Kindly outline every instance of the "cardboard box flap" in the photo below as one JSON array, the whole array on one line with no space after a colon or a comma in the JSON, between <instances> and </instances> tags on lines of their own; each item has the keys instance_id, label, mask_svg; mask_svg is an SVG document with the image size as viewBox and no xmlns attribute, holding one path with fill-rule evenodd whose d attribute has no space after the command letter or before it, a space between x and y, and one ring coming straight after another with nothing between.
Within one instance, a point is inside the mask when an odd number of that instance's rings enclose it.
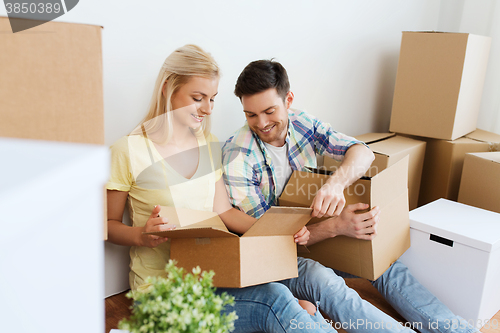
<instances>
[{"instance_id":1,"label":"cardboard box flap","mask_svg":"<svg viewBox=\"0 0 500 333\"><path fill-rule=\"evenodd\" d=\"M172 230L167 230L159 232L150 232L144 234L148 234L172 238L200 238L223 237L238 237L238 236L228 231L224 224L219 217L217 213L208 211L191 210L191 209L162 206L159 215L169 219L168 224L173 224L177 226L177 228Z\"/></svg>"},{"instance_id":2,"label":"cardboard box flap","mask_svg":"<svg viewBox=\"0 0 500 333\"><path fill-rule=\"evenodd\" d=\"M369 144L384 140L388 138L393 137L397 134L394 133L367 133L354 137L358 140L363 142L367 144Z\"/></svg>"},{"instance_id":3,"label":"cardboard box flap","mask_svg":"<svg viewBox=\"0 0 500 333\"><path fill-rule=\"evenodd\" d=\"M333 175L334 172L329 170L313 168L309 167L305 167L305 168L307 171L308 172L312 174L313 175L309 178L314 178L314 174L325 175ZM367 176L363 176L359 179L368 180L372 179L371 178Z\"/></svg>"},{"instance_id":4,"label":"cardboard box flap","mask_svg":"<svg viewBox=\"0 0 500 333\"><path fill-rule=\"evenodd\" d=\"M173 224L179 227L185 227L189 226L192 228L208 227L212 227L220 230L229 231L219 217L217 213L208 211L191 210L191 209L162 206L160 212L159 216L168 218L168 224Z\"/></svg>"},{"instance_id":5,"label":"cardboard box flap","mask_svg":"<svg viewBox=\"0 0 500 333\"><path fill-rule=\"evenodd\" d=\"M487 252L491 252L500 248L500 214L486 210L444 199L439 199L424 206L418 208L410 212L410 227L445 239L446 240L456 242ZM474 221L481 221L482 228L474 228Z\"/></svg>"},{"instance_id":6,"label":"cardboard box flap","mask_svg":"<svg viewBox=\"0 0 500 333\"><path fill-rule=\"evenodd\" d=\"M402 152L412 148L416 145L420 143L421 144L426 144L422 141L418 141L413 139L400 136L394 136L387 140L376 142L369 145L373 152L387 156L396 155Z\"/></svg>"},{"instance_id":7,"label":"cardboard box flap","mask_svg":"<svg viewBox=\"0 0 500 333\"><path fill-rule=\"evenodd\" d=\"M163 231L159 232L155 232L145 233L146 234L155 235L163 237L174 238L210 238L233 237L238 237L237 235L227 231L212 227L193 228L191 227L183 227L176 229Z\"/></svg>"},{"instance_id":8,"label":"cardboard box flap","mask_svg":"<svg viewBox=\"0 0 500 333\"><path fill-rule=\"evenodd\" d=\"M464 137L474 140L488 143L493 146L496 146L491 148L498 150L500 149L500 135L495 133L490 132L479 129L478 129L468 134Z\"/></svg>"},{"instance_id":9,"label":"cardboard box flap","mask_svg":"<svg viewBox=\"0 0 500 333\"><path fill-rule=\"evenodd\" d=\"M306 225L311 218L312 209L308 208L290 207L281 207L273 206L259 219L254 224L242 237L261 236L270 236L293 235Z\"/></svg>"},{"instance_id":10,"label":"cardboard box flap","mask_svg":"<svg viewBox=\"0 0 500 333\"><path fill-rule=\"evenodd\" d=\"M402 159L386 169L371 178L371 185L372 189L371 198L371 207L378 206L382 208L390 203L395 194L406 192L408 188L408 170L409 156L407 155Z\"/></svg>"}]
</instances>

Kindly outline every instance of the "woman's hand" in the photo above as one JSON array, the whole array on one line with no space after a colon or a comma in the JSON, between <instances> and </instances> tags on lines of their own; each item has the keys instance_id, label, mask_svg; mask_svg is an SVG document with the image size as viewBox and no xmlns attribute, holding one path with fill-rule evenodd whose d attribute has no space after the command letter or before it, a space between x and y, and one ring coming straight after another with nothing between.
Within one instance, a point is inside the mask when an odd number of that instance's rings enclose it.
<instances>
[{"instance_id":1,"label":"woman's hand","mask_svg":"<svg viewBox=\"0 0 500 333\"><path fill-rule=\"evenodd\" d=\"M310 233L306 226L305 226L294 235L294 242L300 245L306 245L309 239L310 235Z\"/></svg>"},{"instance_id":2,"label":"woman's hand","mask_svg":"<svg viewBox=\"0 0 500 333\"><path fill-rule=\"evenodd\" d=\"M159 217L159 213L161 208L158 204L153 210L146 224L143 228L142 232L156 232L174 229L177 226L173 225L168 225L168 219L164 217ZM169 238L153 235L149 235L141 234L141 246L152 248L156 247L161 244L167 241Z\"/></svg>"}]
</instances>

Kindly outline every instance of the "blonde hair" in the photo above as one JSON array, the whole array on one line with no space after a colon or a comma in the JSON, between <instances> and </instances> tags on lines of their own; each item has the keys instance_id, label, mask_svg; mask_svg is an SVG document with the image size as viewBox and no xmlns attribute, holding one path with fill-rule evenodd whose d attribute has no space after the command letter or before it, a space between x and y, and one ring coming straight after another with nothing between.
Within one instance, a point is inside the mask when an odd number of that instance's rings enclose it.
<instances>
[{"instance_id":1,"label":"blonde hair","mask_svg":"<svg viewBox=\"0 0 500 333\"><path fill-rule=\"evenodd\" d=\"M218 66L213 57L198 46L192 44L188 44L177 49L168 56L164 62L156 81L148 112L137 128L130 135L144 133L155 133L155 137L159 139L160 143L166 143L172 138L172 105L171 100L174 93L193 76L198 76L211 79L220 77L220 71ZM208 136L210 130L210 116L206 115L202 124L194 134ZM165 86L165 95L163 93Z\"/></svg>"}]
</instances>

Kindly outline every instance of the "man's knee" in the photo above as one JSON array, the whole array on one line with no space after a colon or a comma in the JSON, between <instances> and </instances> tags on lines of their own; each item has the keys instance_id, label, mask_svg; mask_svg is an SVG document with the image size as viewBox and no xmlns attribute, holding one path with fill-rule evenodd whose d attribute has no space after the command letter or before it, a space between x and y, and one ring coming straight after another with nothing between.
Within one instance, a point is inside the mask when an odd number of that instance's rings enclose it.
<instances>
[{"instance_id":1,"label":"man's knee","mask_svg":"<svg viewBox=\"0 0 500 333\"><path fill-rule=\"evenodd\" d=\"M319 263L313 260L301 258L302 259L299 263L299 278L304 279L310 284L321 284L335 285L340 288L342 288L345 286L345 282L343 278L339 276L330 268L326 267Z\"/></svg>"}]
</instances>

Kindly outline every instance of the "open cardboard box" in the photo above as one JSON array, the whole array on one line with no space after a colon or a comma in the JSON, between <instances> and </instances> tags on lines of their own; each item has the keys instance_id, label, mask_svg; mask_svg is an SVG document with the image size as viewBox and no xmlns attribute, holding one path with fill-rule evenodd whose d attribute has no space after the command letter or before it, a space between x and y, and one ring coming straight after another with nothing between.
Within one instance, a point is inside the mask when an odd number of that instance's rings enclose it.
<instances>
[{"instance_id":1,"label":"open cardboard box","mask_svg":"<svg viewBox=\"0 0 500 333\"><path fill-rule=\"evenodd\" d=\"M400 160L405 156L409 155L408 176L409 202L409 210L417 208L425 153L426 143L425 141L410 138L397 135L394 133L368 133L355 137L355 138L366 143L375 154L375 159L365 175L369 177L373 177L378 173ZM330 171L336 171L341 163L329 157L324 157L323 166Z\"/></svg>"},{"instance_id":2,"label":"open cardboard box","mask_svg":"<svg viewBox=\"0 0 500 333\"><path fill-rule=\"evenodd\" d=\"M403 32L393 102L389 131L439 139L454 140L475 130L482 94L490 48L492 38L465 33L424 32Z\"/></svg>"},{"instance_id":3,"label":"open cardboard box","mask_svg":"<svg viewBox=\"0 0 500 333\"><path fill-rule=\"evenodd\" d=\"M487 152L485 153L470 153L466 154L464 162L463 169L458 198L458 202L500 213L500 152Z\"/></svg>"},{"instance_id":4,"label":"open cardboard box","mask_svg":"<svg viewBox=\"0 0 500 333\"><path fill-rule=\"evenodd\" d=\"M300 251L301 256L313 259L326 266L372 280L376 279L410 247L410 239L408 198L408 190L407 186L409 157L405 156L404 158L372 177L363 177L343 191L347 205L360 202L369 204L371 208L377 206L381 209L380 220L377 230L378 235L371 241L342 236L331 238L307 247L308 251ZM294 171L279 200L280 206L296 206L309 207L317 191L326 181L330 177L327 171L321 170L313 170L316 172ZM317 223L326 219L312 219L310 223Z\"/></svg>"},{"instance_id":5,"label":"open cardboard box","mask_svg":"<svg viewBox=\"0 0 500 333\"><path fill-rule=\"evenodd\" d=\"M216 212L200 211L170 207L162 207L159 215L169 218L169 224L174 224L178 227L173 230L149 233L171 239L170 257L177 261L177 265L188 270L198 266L203 270L213 270L215 274L213 282L216 287L238 288L291 278L298 276L297 263L297 247L292 236L297 232L310 220L311 209L305 208L272 207L241 237L228 231Z\"/></svg>"}]
</instances>

